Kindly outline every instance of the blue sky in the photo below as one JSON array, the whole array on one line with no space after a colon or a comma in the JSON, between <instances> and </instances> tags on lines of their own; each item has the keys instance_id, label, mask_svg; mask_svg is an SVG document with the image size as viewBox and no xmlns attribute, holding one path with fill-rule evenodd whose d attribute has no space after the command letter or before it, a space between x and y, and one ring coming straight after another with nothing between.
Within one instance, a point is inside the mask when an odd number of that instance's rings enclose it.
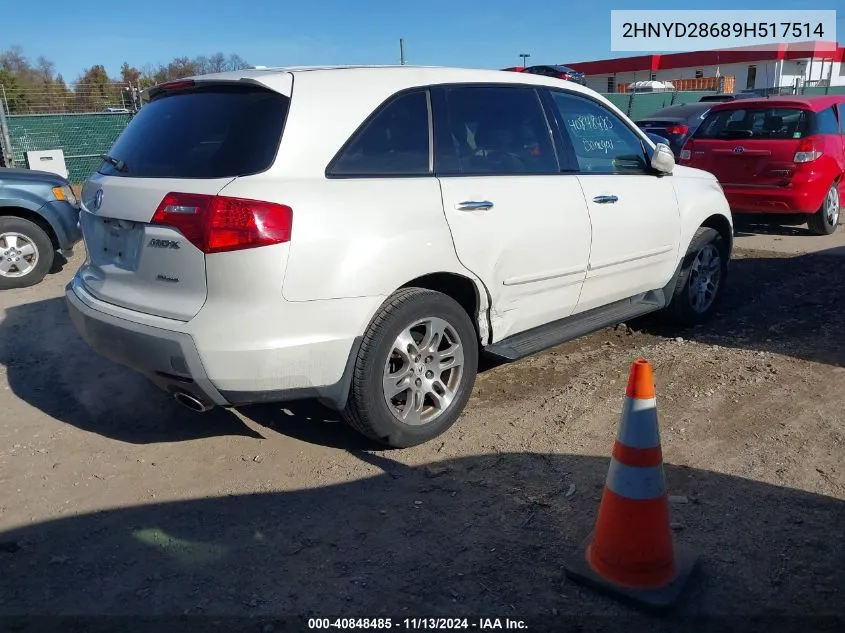
<instances>
[{"instance_id":1,"label":"blue sky","mask_svg":"<svg viewBox=\"0 0 845 633\"><path fill-rule=\"evenodd\" d=\"M18 43L32 60L44 54L71 83L86 67L100 62L115 76L123 60L140 67L148 63L164 63L176 56L235 52L255 65L388 64L399 61L398 38L405 38L407 63L413 64L500 68L520 64L519 52L531 53L530 63L565 63L625 55L610 52L609 30L611 9L839 9L839 17L845 16L845 0L711 0L704 5L698 0L665 0L661 2L611 2L576 0L549 2L506 0L424 0L420 1L348 0L317 0L294 2L282 0L223 0L214 8L211 0L142 0L138 2L104 2L68 4L66 0L39 0L35 2L15 2L14 11L4 11L0 33L0 51ZM845 40L845 20L837 21L840 44Z\"/></svg>"}]
</instances>

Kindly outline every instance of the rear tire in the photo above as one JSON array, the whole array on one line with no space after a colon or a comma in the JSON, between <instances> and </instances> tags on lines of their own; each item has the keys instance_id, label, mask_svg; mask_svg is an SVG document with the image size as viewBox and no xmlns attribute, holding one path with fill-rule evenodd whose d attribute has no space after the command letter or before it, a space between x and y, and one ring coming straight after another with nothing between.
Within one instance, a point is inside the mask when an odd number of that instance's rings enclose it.
<instances>
[{"instance_id":1,"label":"rear tire","mask_svg":"<svg viewBox=\"0 0 845 633\"><path fill-rule=\"evenodd\" d=\"M457 421L469 399L477 372L478 356L478 336L469 315L457 302L442 293L420 288L403 288L389 297L371 322L363 338L354 369L350 393L343 415L347 422L360 433L383 444L399 448L412 446L426 442L442 434Z\"/></svg>"},{"instance_id":2,"label":"rear tire","mask_svg":"<svg viewBox=\"0 0 845 633\"><path fill-rule=\"evenodd\" d=\"M694 325L706 322L715 312L722 297L727 274L727 268L729 253L726 242L719 232L709 227L700 227L693 236L683 261L681 269L666 316L673 322L680 325Z\"/></svg>"},{"instance_id":3,"label":"rear tire","mask_svg":"<svg viewBox=\"0 0 845 633\"><path fill-rule=\"evenodd\" d=\"M46 232L36 224L28 220L13 216L0 217L0 290L29 287L40 283L54 263L55 251L52 243Z\"/></svg>"},{"instance_id":4,"label":"rear tire","mask_svg":"<svg viewBox=\"0 0 845 633\"><path fill-rule=\"evenodd\" d=\"M807 223L810 232L816 235L829 235L835 232L837 228L839 220L841 204L839 192L839 183L837 179L831 186L819 210L808 218Z\"/></svg>"}]
</instances>

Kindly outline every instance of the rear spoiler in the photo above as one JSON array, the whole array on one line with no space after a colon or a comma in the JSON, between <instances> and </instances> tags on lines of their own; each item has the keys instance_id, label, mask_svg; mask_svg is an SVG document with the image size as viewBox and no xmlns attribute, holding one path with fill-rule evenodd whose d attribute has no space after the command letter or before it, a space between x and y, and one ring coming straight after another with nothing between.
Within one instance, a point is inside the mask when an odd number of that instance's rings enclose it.
<instances>
[{"instance_id":1,"label":"rear spoiler","mask_svg":"<svg viewBox=\"0 0 845 633\"><path fill-rule=\"evenodd\" d=\"M217 77L206 79L200 76L182 79L179 79L161 83L146 89L141 92L141 97L142 103L148 102L153 99L166 93L174 93L191 90L198 86L228 85L237 84L247 84L279 92L290 97L289 91L284 91L254 77L241 77L230 79L221 79Z\"/></svg>"}]
</instances>

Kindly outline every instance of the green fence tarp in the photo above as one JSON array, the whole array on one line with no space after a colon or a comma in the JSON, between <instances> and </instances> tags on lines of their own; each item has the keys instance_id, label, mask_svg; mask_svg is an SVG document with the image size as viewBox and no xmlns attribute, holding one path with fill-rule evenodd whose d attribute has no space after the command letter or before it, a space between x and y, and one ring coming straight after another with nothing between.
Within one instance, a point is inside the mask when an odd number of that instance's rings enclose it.
<instances>
[{"instance_id":1,"label":"green fence tarp","mask_svg":"<svg viewBox=\"0 0 845 633\"><path fill-rule=\"evenodd\" d=\"M630 99L630 95L622 93L616 93L612 94L604 94L603 96L606 98L617 107L624 113L627 113Z\"/></svg>"},{"instance_id":2,"label":"green fence tarp","mask_svg":"<svg viewBox=\"0 0 845 633\"><path fill-rule=\"evenodd\" d=\"M801 90L802 94L806 96L833 95L845 95L845 86L832 86L828 87L806 87Z\"/></svg>"},{"instance_id":3,"label":"green fence tarp","mask_svg":"<svg viewBox=\"0 0 845 633\"><path fill-rule=\"evenodd\" d=\"M672 105L690 104L699 102L703 96L718 94L713 91L683 91L674 93L675 96Z\"/></svg>"},{"instance_id":4,"label":"green fence tarp","mask_svg":"<svg viewBox=\"0 0 845 633\"><path fill-rule=\"evenodd\" d=\"M608 93L603 95L623 112L635 120L648 116L654 112L668 106L694 103L699 101L703 96L716 94L712 91L679 91L675 92L639 93Z\"/></svg>"},{"instance_id":5,"label":"green fence tarp","mask_svg":"<svg viewBox=\"0 0 845 633\"><path fill-rule=\"evenodd\" d=\"M631 104L629 112L629 117L635 121L640 118L647 116L658 110L671 105L674 94L673 92L660 92L658 93L636 93L631 95Z\"/></svg>"},{"instance_id":6,"label":"green fence tarp","mask_svg":"<svg viewBox=\"0 0 845 633\"><path fill-rule=\"evenodd\" d=\"M97 168L101 162L98 156L108 152L131 118L131 114L119 113L98 113L94 114L32 115L10 115L6 117L11 142L13 167L26 167L26 151L58 149L63 150L71 184L85 181Z\"/></svg>"}]
</instances>

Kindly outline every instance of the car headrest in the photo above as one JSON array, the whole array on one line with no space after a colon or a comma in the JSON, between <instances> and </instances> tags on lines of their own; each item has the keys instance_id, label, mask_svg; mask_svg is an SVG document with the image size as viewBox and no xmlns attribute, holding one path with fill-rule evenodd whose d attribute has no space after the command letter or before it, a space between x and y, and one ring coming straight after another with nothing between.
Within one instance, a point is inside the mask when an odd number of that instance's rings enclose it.
<instances>
[{"instance_id":1,"label":"car headrest","mask_svg":"<svg viewBox=\"0 0 845 633\"><path fill-rule=\"evenodd\" d=\"M764 120L763 126L766 131L775 131L780 129L783 125L783 116L766 116Z\"/></svg>"}]
</instances>

